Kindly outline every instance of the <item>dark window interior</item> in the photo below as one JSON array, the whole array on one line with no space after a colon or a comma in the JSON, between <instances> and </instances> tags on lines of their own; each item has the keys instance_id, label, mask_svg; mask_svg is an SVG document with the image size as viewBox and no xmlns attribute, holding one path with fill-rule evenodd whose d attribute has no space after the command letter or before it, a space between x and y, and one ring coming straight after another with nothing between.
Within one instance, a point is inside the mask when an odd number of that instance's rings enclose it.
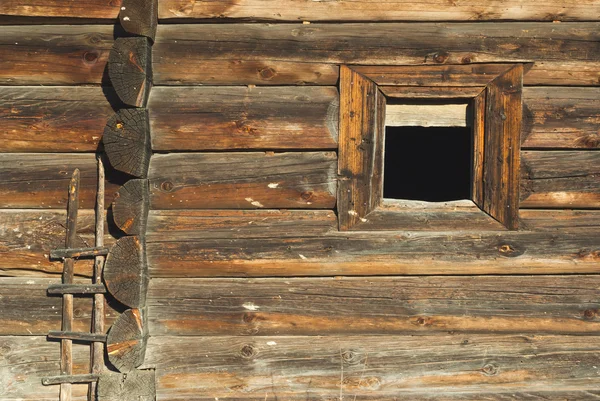
<instances>
[{"instance_id":1,"label":"dark window interior","mask_svg":"<svg viewBox=\"0 0 600 401\"><path fill-rule=\"evenodd\" d=\"M438 202L465 199L471 199L471 165L473 147L471 129L466 127L398 127L386 126L385 137L384 176L384 185L383 192L384 198L415 200Z\"/></svg>"}]
</instances>

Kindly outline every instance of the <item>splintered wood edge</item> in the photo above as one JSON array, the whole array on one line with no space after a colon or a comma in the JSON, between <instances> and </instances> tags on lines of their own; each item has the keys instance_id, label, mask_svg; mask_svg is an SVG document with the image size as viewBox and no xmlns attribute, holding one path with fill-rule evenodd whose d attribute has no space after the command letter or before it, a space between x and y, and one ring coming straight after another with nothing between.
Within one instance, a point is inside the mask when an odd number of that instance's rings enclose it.
<instances>
[{"instance_id":1,"label":"splintered wood edge","mask_svg":"<svg viewBox=\"0 0 600 401\"><path fill-rule=\"evenodd\" d=\"M148 279L146 256L146 247L143 238L136 236L127 236L119 239L111 249L107 257L103 273L103 278L108 292L117 300L123 304L131 308L137 308L145 306L146 294L149 278Z\"/></svg>"},{"instance_id":2,"label":"splintered wood edge","mask_svg":"<svg viewBox=\"0 0 600 401\"><path fill-rule=\"evenodd\" d=\"M119 16L121 26L129 33L136 35L148 37L154 41L156 33L158 20L158 0L122 0Z\"/></svg>"},{"instance_id":3,"label":"splintered wood edge","mask_svg":"<svg viewBox=\"0 0 600 401\"><path fill-rule=\"evenodd\" d=\"M103 133L103 142L105 152L112 167L118 170L139 178L143 178L147 177L148 170L152 151L151 146L150 129L148 111L144 109L121 109L109 119Z\"/></svg>"},{"instance_id":4,"label":"splintered wood edge","mask_svg":"<svg viewBox=\"0 0 600 401\"><path fill-rule=\"evenodd\" d=\"M137 235L144 236L145 234L149 210L149 184L147 179L135 179L127 182L119 189L112 204L113 218L116 225L124 232L129 235Z\"/></svg>"},{"instance_id":5,"label":"splintered wood edge","mask_svg":"<svg viewBox=\"0 0 600 401\"><path fill-rule=\"evenodd\" d=\"M131 371L142 364L144 360L148 335L148 330L146 317L144 311L140 309L128 309L115 321L108 333L106 346L109 361L113 365L121 372L126 373Z\"/></svg>"},{"instance_id":6,"label":"splintered wood edge","mask_svg":"<svg viewBox=\"0 0 600 401\"><path fill-rule=\"evenodd\" d=\"M104 400L135 401L146 400L148 401L156 399L155 370L133 370L125 374L106 371L99 375L97 389L98 400L102 401Z\"/></svg>"},{"instance_id":7,"label":"splintered wood edge","mask_svg":"<svg viewBox=\"0 0 600 401\"><path fill-rule=\"evenodd\" d=\"M152 65L151 46L150 39L146 37L122 37L116 39L110 52L108 63L109 78L115 91L123 103L136 107L145 107L147 102L152 83Z\"/></svg>"}]
</instances>

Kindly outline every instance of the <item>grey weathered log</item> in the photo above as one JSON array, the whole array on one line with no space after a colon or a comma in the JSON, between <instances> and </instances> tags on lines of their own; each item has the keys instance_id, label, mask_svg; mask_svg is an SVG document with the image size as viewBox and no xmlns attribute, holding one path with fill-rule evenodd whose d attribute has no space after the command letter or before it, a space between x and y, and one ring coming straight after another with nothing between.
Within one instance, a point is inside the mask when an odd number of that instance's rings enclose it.
<instances>
[{"instance_id":1,"label":"grey weathered log","mask_svg":"<svg viewBox=\"0 0 600 401\"><path fill-rule=\"evenodd\" d=\"M67 339L75 341L92 342L106 342L106 334L88 333L84 332L62 331L50 331L48 334L48 338L55 339Z\"/></svg>"},{"instance_id":2,"label":"grey weathered log","mask_svg":"<svg viewBox=\"0 0 600 401\"><path fill-rule=\"evenodd\" d=\"M47 291L48 295L65 294L77 294L81 295L86 294L97 294L106 293L106 287L102 284L57 284L49 286Z\"/></svg>"},{"instance_id":3,"label":"grey weathered log","mask_svg":"<svg viewBox=\"0 0 600 401\"><path fill-rule=\"evenodd\" d=\"M108 371L100 375L98 382L98 399L102 401L154 401L156 397L156 391L155 374L154 370L134 370L126 374L110 372Z\"/></svg>"},{"instance_id":4,"label":"grey weathered log","mask_svg":"<svg viewBox=\"0 0 600 401\"><path fill-rule=\"evenodd\" d=\"M122 0L119 16L121 26L128 32L135 35L144 36L148 37L154 41L158 22L158 0Z\"/></svg>"},{"instance_id":5,"label":"grey weathered log","mask_svg":"<svg viewBox=\"0 0 600 401\"><path fill-rule=\"evenodd\" d=\"M146 178L149 164L152 151L151 146L150 131L148 111L144 109L136 109L121 109L108 121L104 131L103 139L104 149L111 165L115 169L137 177Z\"/></svg>"},{"instance_id":6,"label":"grey weathered log","mask_svg":"<svg viewBox=\"0 0 600 401\"><path fill-rule=\"evenodd\" d=\"M127 236L119 239L113 247L107 256L103 274L103 278L109 293L120 302L131 308L138 308L145 306L146 291L149 278L147 272L147 268L145 242L143 238L136 236Z\"/></svg>"},{"instance_id":7,"label":"grey weathered log","mask_svg":"<svg viewBox=\"0 0 600 401\"><path fill-rule=\"evenodd\" d=\"M85 257L94 257L100 255L107 255L109 250L108 248L104 247L90 247L88 248L81 248L59 249L55 249L51 251L50 255L50 259L80 258Z\"/></svg>"},{"instance_id":8,"label":"grey weathered log","mask_svg":"<svg viewBox=\"0 0 600 401\"><path fill-rule=\"evenodd\" d=\"M109 77L114 88L121 101L128 105L136 107L145 107L150 91L152 83L152 65L151 44L149 39L145 37L122 37L116 39L109 56L108 65Z\"/></svg>"},{"instance_id":9,"label":"grey weathered log","mask_svg":"<svg viewBox=\"0 0 600 401\"><path fill-rule=\"evenodd\" d=\"M106 347L109 361L113 365L121 372L126 373L131 371L143 363L146 350L146 346L148 335L148 327L147 323L146 312L140 309L128 309L117 319L108 332Z\"/></svg>"},{"instance_id":10,"label":"grey weathered log","mask_svg":"<svg viewBox=\"0 0 600 401\"><path fill-rule=\"evenodd\" d=\"M145 233L149 210L149 193L148 180L144 179L134 179L128 181L120 188L116 194L112 205L113 217L115 224L124 232L129 235L139 235L143 236Z\"/></svg>"}]
</instances>

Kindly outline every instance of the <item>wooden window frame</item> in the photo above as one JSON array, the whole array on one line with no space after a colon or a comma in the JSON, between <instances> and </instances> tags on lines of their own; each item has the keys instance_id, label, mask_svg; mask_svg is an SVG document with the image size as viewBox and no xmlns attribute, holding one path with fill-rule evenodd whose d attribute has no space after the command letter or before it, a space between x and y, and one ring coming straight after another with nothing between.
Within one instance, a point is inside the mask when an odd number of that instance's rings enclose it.
<instances>
[{"instance_id":1,"label":"wooden window frame","mask_svg":"<svg viewBox=\"0 0 600 401\"><path fill-rule=\"evenodd\" d=\"M474 65L411 66L340 66L340 109L338 212L339 230L462 230L503 229L516 230L518 226L521 121L523 64L472 64ZM401 99L463 99L471 103L474 140L472 166L472 200L445 202L408 201L383 198L383 169L386 97Z\"/></svg>"}]
</instances>

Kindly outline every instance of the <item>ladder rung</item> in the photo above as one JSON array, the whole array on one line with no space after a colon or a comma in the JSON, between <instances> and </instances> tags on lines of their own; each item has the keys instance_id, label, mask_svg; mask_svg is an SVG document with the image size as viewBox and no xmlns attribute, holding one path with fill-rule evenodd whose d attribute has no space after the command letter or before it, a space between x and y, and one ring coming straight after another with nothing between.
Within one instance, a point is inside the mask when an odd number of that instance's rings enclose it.
<instances>
[{"instance_id":1,"label":"ladder rung","mask_svg":"<svg viewBox=\"0 0 600 401\"><path fill-rule=\"evenodd\" d=\"M77 341L96 342L106 342L106 335L99 333L85 333L81 332L61 331L51 331L47 334L49 338L60 339L68 339Z\"/></svg>"},{"instance_id":2,"label":"ladder rung","mask_svg":"<svg viewBox=\"0 0 600 401\"><path fill-rule=\"evenodd\" d=\"M50 259L80 258L85 257L92 257L96 256L107 255L110 249L106 247L92 247L90 248L77 248L61 249L57 249L51 250L50 255Z\"/></svg>"},{"instance_id":3,"label":"ladder rung","mask_svg":"<svg viewBox=\"0 0 600 401\"><path fill-rule=\"evenodd\" d=\"M49 286L47 290L48 294L59 294L57 295L66 294L95 294L106 293L106 287L102 284L57 284Z\"/></svg>"},{"instance_id":4,"label":"ladder rung","mask_svg":"<svg viewBox=\"0 0 600 401\"><path fill-rule=\"evenodd\" d=\"M78 375L65 375L49 377L42 378L42 384L47 386L48 385L53 385L65 383L89 383L98 381L99 375L95 374L80 374Z\"/></svg>"}]
</instances>

